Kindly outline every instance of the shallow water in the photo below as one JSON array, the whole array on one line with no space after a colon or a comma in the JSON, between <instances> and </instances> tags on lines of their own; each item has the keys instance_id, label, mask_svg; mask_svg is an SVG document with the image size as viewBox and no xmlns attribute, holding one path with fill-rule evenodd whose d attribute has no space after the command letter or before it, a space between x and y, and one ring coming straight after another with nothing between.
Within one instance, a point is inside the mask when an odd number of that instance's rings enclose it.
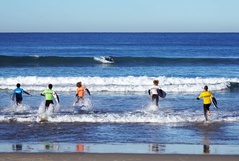
<instances>
[{"instance_id":1,"label":"shallow water","mask_svg":"<svg viewBox=\"0 0 239 161\"><path fill-rule=\"evenodd\" d=\"M201 154L224 155L238 155L239 151L238 149L238 145L207 145L209 144L202 145L180 144L150 144L152 143L147 144L141 143L143 144L132 144L128 143L122 144L121 143L115 144L100 144L78 143L55 143L43 142L45 143L22 144L1 144L0 151L1 152L35 152L39 153L44 152L52 152L57 153L68 152L91 153L121 153L128 154L126 153L133 154Z\"/></svg>"},{"instance_id":2,"label":"shallow water","mask_svg":"<svg viewBox=\"0 0 239 161\"><path fill-rule=\"evenodd\" d=\"M164 34L160 33L144 34L81 34L0 34L0 59L1 63L0 82L0 142L8 151L12 151L12 145L23 145L22 151L47 151L45 142L52 152L75 151L78 143L84 144L86 148L91 147L85 152L103 152L98 149L105 147L107 152L113 151L118 152L129 146L129 152L154 153L152 149L153 144L158 145L159 153L202 153L204 145L210 146L212 154L232 154L239 153L234 149L239 145L238 128L238 112L239 80L238 75L239 71L238 34ZM60 106L56 113L48 114L48 122L41 122L41 115L40 110L45 99L39 95L46 88L49 83L53 83L53 88L58 94L60 98ZM203 121L202 100L197 102L196 98L203 89L203 85L208 85L218 102L218 110L211 105L211 115L208 122ZM90 90L92 95L85 98L87 107L82 110L72 107L75 93L75 83L81 81ZM161 88L167 93L166 99L160 99L159 107L153 106L147 95L147 90L152 86L153 79L159 79ZM22 88L31 93L32 97L23 95L23 105L16 108L10 100L11 93L18 82L22 83ZM93 56L112 55L116 63L112 65L104 65L94 61ZM181 152L184 148L190 150Z\"/></svg>"}]
</instances>

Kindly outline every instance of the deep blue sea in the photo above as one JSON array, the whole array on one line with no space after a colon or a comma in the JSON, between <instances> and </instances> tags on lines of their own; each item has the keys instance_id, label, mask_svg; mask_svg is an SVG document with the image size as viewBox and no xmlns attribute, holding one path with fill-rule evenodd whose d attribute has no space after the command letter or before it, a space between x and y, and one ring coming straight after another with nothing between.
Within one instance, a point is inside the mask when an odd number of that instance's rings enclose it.
<instances>
[{"instance_id":1,"label":"deep blue sea","mask_svg":"<svg viewBox=\"0 0 239 161\"><path fill-rule=\"evenodd\" d=\"M79 143L87 145L108 145L121 144L158 145L165 150L172 145L213 145L239 145L239 46L239 33L0 33L0 144L13 145L11 144L44 145L46 142L53 145L74 145ZM48 114L48 122L40 123L41 108L44 103L44 98L39 94L46 88L49 83L53 83L53 89L59 94L60 102L55 113ZM206 84L217 99L219 109L214 108L211 104L211 115L208 122L204 121L202 106L203 102L195 99ZM91 96L85 95L85 108L80 110L73 106L76 84L80 80L91 92ZM146 92L152 86L154 78L159 80L159 85L167 94L166 98L159 100L159 107L154 107ZM21 83L21 87L33 96L23 95L23 105L17 107L10 101L10 96L17 83ZM103 64L92 59L100 56L112 56L115 62L114 64ZM25 151L32 151L26 148ZM220 149L214 150L220 152Z\"/></svg>"}]
</instances>

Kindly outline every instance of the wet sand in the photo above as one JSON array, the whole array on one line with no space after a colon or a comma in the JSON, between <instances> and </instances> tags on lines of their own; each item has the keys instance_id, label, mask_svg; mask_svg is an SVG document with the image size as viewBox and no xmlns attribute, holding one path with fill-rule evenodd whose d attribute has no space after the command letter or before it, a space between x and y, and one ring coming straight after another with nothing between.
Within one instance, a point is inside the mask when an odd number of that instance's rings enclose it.
<instances>
[{"instance_id":1,"label":"wet sand","mask_svg":"<svg viewBox=\"0 0 239 161\"><path fill-rule=\"evenodd\" d=\"M117 154L119 153L112 154L108 154L76 153L21 153L15 152L13 153L0 153L0 161L78 161L76 160L83 161L147 161L145 160L154 161L193 161L203 161L207 160L214 161L238 161L239 157L239 155L208 155L210 154L202 155L195 155L173 154Z\"/></svg>"}]
</instances>

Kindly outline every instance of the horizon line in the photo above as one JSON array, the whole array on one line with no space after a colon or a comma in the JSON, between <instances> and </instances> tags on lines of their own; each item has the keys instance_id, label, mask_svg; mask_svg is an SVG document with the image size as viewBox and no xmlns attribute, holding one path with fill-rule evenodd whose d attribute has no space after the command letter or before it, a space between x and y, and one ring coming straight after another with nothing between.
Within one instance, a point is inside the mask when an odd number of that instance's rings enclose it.
<instances>
[{"instance_id":1,"label":"horizon line","mask_svg":"<svg viewBox=\"0 0 239 161\"><path fill-rule=\"evenodd\" d=\"M236 31L229 31L231 32L227 31L173 31L161 32L163 31L159 32L145 31L139 31L135 32L131 31L121 31L123 32L115 31L108 31L104 32L96 31L86 31L88 32L84 31L22 31L18 32L20 31L14 32L16 31L11 32L13 31L1 32L0 30L0 34L11 33L27 33L25 34L30 33L239 33L239 31L235 32Z\"/></svg>"}]
</instances>

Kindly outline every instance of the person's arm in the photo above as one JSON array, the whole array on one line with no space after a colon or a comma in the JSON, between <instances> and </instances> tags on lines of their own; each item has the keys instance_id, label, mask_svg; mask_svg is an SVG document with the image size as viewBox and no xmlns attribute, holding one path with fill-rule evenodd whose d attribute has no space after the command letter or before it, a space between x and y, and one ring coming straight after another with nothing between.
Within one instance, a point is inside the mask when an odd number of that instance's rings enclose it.
<instances>
[{"instance_id":1,"label":"person's arm","mask_svg":"<svg viewBox=\"0 0 239 161\"><path fill-rule=\"evenodd\" d=\"M15 93L12 93L11 96L11 100L14 101L14 99Z\"/></svg>"},{"instance_id":2,"label":"person's arm","mask_svg":"<svg viewBox=\"0 0 239 161\"><path fill-rule=\"evenodd\" d=\"M45 96L44 90L40 95L43 96Z\"/></svg>"},{"instance_id":3,"label":"person's arm","mask_svg":"<svg viewBox=\"0 0 239 161\"><path fill-rule=\"evenodd\" d=\"M201 100L199 99L203 97L203 93L202 93L195 99L199 100Z\"/></svg>"},{"instance_id":4,"label":"person's arm","mask_svg":"<svg viewBox=\"0 0 239 161\"><path fill-rule=\"evenodd\" d=\"M78 89L77 87L75 97L79 96L78 95Z\"/></svg>"},{"instance_id":5,"label":"person's arm","mask_svg":"<svg viewBox=\"0 0 239 161\"><path fill-rule=\"evenodd\" d=\"M13 102L14 100L15 94L15 90L14 89L10 97Z\"/></svg>"},{"instance_id":6,"label":"person's arm","mask_svg":"<svg viewBox=\"0 0 239 161\"><path fill-rule=\"evenodd\" d=\"M90 95L91 95L89 90L86 88L86 90L89 96Z\"/></svg>"},{"instance_id":7,"label":"person's arm","mask_svg":"<svg viewBox=\"0 0 239 161\"><path fill-rule=\"evenodd\" d=\"M24 93L31 96L31 94L23 90Z\"/></svg>"}]
</instances>

